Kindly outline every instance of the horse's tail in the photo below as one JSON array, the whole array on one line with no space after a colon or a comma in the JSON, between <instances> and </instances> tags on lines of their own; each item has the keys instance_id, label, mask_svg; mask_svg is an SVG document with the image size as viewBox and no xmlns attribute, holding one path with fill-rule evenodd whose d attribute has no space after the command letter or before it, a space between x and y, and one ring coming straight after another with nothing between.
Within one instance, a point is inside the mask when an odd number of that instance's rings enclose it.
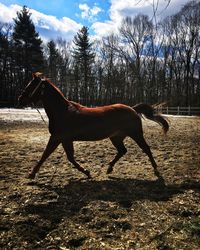
<instances>
[{"instance_id":1,"label":"horse's tail","mask_svg":"<svg viewBox=\"0 0 200 250\"><path fill-rule=\"evenodd\" d=\"M134 106L133 105L133 109L139 114L143 114L146 118L154 121L158 123L162 126L164 133L166 134L169 129L169 124L167 120L162 116L158 114L154 114L154 108L151 106L147 104L141 103L142 104L138 104Z\"/></svg>"}]
</instances>

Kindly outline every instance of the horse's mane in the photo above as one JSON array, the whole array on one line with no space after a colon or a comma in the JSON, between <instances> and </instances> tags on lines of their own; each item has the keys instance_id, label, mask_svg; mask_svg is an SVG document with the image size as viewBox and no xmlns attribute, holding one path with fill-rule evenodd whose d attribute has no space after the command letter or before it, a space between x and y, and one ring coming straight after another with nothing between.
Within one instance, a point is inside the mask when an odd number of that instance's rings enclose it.
<instances>
[{"instance_id":1,"label":"horse's mane","mask_svg":"<svg viewBox=\"0 0 200 250\"><path fill-rule=\"evenodd\" d=\"M59 93L62 97L66 99L64 95L58 87L47 78L45 78L45 82L46 81Z\"/></svg>"},{"instance_id":2,"label":"horse's mane","mask_svg":"<svg viewBox=\"0 0 200 250\"><path fill-rule=\"evenodd\" d=\"M68 100L61 91L55 84L50 81L50 79L46 78L45 77L45 81L47 81L51 86L51 88L52 86L54 90L55 89L65 100L68 104L70 103L78 109L84 106L76 102Z\"/></svg>"}]
</instances>

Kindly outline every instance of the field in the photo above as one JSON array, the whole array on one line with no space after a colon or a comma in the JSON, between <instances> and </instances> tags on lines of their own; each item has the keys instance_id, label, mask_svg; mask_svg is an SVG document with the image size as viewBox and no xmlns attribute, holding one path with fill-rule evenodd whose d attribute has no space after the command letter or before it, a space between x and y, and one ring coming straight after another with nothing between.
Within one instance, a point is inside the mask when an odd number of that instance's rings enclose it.
<instances>
[{"instance_id":1,"label":"field","mask_svg":"<svg viewBox=\"0 0 200 250\"><path fill-rule=\"evenodd\" d=\"M163 250L174 249L200 249L200 117L177 117L169 116L170 130L167 136L163 135L160 125L143 119L143 125L145 137L151 148L157 162L164 181L160 181L155 177L149 160L133 141L127 138L125 142L128 152L116 165L112 174L106 175L108 163L115 156L115 150L108 140L93 142L75 142L75 153L77 161L83 166L91 171L92 179L88 180L67 161L62 148L58 148L43 165L38 176L34 181L26 178L29 171L39 159L49 138L47 127L41 120L37 113L26 111L16 115L0 111L0 175L1 203L0 210L1 214L0 231L0 249L104 249L139 249L143 250L159 249Z\"/></svg>"}]
</instances>

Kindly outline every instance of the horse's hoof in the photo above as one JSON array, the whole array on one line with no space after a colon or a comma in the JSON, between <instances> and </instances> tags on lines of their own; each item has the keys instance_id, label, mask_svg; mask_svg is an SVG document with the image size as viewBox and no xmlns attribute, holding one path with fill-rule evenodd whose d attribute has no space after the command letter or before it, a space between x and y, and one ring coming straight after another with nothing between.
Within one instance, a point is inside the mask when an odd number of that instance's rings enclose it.
<instances>
[{"instance_id":1,"label":"horse's hoof","mask_svg":"<svg viewBox=\"0 0 200 250\"><path fill-rule=\"evenodd\" d=\"M109 166L107 170L107 174L109 174L113 171L113 167L111 166Z\"/></svg>"},{"instance_id":2,"label":"horse's hoof","mask_svg":"<svg viewBox=\"0 0 200 250\"><path fill-rule=\"evenodd\" d=\"M88 178L89 179L91 179L92 178L90 174L90 171L89 170L85 170L84 173Z\"/></svg>"}]
</instances>

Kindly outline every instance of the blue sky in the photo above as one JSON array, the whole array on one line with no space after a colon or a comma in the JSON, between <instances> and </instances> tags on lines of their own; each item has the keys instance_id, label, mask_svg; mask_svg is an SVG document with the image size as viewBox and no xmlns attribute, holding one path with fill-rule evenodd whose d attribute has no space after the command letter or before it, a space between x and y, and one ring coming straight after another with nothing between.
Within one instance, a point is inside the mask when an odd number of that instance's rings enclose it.
<instances>
[{"instance_id":1,"label":"blue sky","mask_svg":"<svg viewBox=\"0 0 200 250\"><path fill-rule=\"evenodd\" d=\"M147 14L151 17L153 14L153 9L152 4L158 1L158 9L157 14L159 19L165 16L173 14L180 10L180 8L189 0L171 0L170 4L167 9L163 12L166 6L167 0L90 0L25 0L0 0L0 22L13 22L13 18L16 18L16 11L20 11L23 5L27 6L32 14L32 19L36 28L43 40L55 39L58 37L62 37L67 40L71 40L78 30L84 25L88 27L91 35L95 37L101 37L117 31L123 18L127 16L127 15L133 17L139 13Z\"/></svg>"},{"instance_id":2,"label":"blue sky","mask_svg":"<svg viewBox=\"0 0 200 250\"><path fill-rule=\"evenodd\" d=\"M21 0L0 0L0 3L5 4L3 5L9 6L12 4L16 4L22 6L26 5L27 6L32 9L39 11L48 15L52 15L58 17L56 18L61 18L65 16L66 16L78 22L82 22L87 24L88 26L90 22L86 19L81 18L81 14L83 11L84 7L83 5L85 4L91 9L95 7L102 9L98 12L98 20L102 21L109 18L108 12L110 5L110 1L106 0L97 1L93 0L81 0L77 1L71 0ZM81 4L83 9L81 9Z\"/></svg>"}]
</instances>

